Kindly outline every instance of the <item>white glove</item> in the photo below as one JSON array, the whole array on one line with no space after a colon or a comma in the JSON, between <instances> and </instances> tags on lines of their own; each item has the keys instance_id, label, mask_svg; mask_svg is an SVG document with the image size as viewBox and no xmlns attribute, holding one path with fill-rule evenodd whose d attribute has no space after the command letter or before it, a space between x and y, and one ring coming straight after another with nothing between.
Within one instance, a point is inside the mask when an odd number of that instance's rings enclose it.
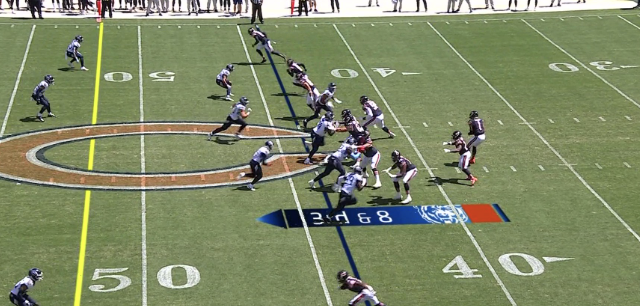
<instances>
[{"instance_id":1,"label":"white glove","mask_svg":"<svg viewBox=\"0 0 640 306\"><path fill-rule=\"evenodd\" d=\"M343 103L341 102L343 101L334 98L334 101L339 104Z\"/></svg>"},{"instance_id":2,"label":"white glove","mask_svg":"<svg viewBox=\"0 0 640 306\"><path fill-rule=\"evenodd\" d=\"M391 178L395 178L396 176L396 175L389 173L391 172L386 172L389 176Z\"/></svg>"},{"instance_id":3,"label":"white glove","mask_svg":"<svg viewBox=\"0 0 640 306\"><path fill-rule=\"evenodd\" d=\"M247 111L250 112L253 110L251 108L247 108Z\"/></svg>"},{"instance_id":4,"label":"white glove","mask_svg":"<svg viewBox=\"0 0 640 306\"><path fill-rule=\"evenodd\" d=\"M443 142L442 145L448 145L451 143L447 142Z\"/></svg>"},{"instance_id":5,"label":"white glove","mask_svg":"<svg viewBox=\"0 0 640 306\"><path fill-rule=\"evenodd\" d=\"M450 153L452 151L449 149L444 149L445 154L446 153Z\"/></svg>"}]
</instances>

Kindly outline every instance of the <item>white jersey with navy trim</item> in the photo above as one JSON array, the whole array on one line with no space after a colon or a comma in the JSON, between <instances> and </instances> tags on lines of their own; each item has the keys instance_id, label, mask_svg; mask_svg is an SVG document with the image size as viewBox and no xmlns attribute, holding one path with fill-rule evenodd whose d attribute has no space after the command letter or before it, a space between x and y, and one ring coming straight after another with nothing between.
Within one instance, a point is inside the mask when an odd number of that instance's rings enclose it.
<instances>
[{"instance_id":1,"label":"white jersey with navy trim","mask_svg":"<svg viewBox=\"0 0 640 306\"><path fill-rule=\"evenodd\" d=\"M344 176L344 180L342 184L341 191L347 194L352 195L355 190L357 189L358 183L363 181L363 179L362 175L351 172Z\"/></svg>"},{"instance_id":2,"label":"white jersey with navy trim","mask_svg":"<svg viewBox=\"0 0 640 306\"><path fill-rule=\"evenodd\" d=\"M253 154L252 160L256 162L261 164L265 162L269 156L270 152L268 147L266 146L264 146L260 148Z\"/></svg>"},{"instance_id":3,"label":"white jersey with navy trim","mask_svg":"<svg viewBox=\"0 0 640 306\"><path fill-rule=\"evenodd\" d=\"M34 88L33 94L37 96L42 95L43 95L46 90L49 86L49 85L50 84L43 80Z\"/></svg>"},{"instance_id":4,"label":"white jersey with navy trim","mask_svg":"<svg viewBox=\"0 0 640 306\"><path fill-rule=\"evenodd\" d=\"M31 278L27 276L18 282L16 284L10 293L11 293L17 296L18 295L20 294L20 288L22 285L26 285L28 290L34 287L35 283Z\"/></svg>"},{"instance_id":5,"label":"white jersey with navy trim","mask_svg":"<svg viewBox=\"0 0 640 306\"><path fill-rule=\"evenodd\" d=\"M350 155L349 152L347 152L351 145L344 143L343 143L340 148L331 155L339 161L341 162L343 161Z\"/></svg>"},{"instance_id":6,"label":"white jersey with navy trim","mask_svg":"<svg viewBox=\"0 0 640 306\"><path fill-rule=\"evenodd\" d=\"M75 39L68 45L67 52L73 53L75 54L81 46L79 42Z\"/></svg>"},{"instance_id":7,"label":"white jersey with navy trim","mask_svg":"<svg viewBox=\"0 0 640 306\"><path fill-rule=\"evenodd\" d=\"M322 117L318 123L316 127L313 128L313 131L316 135L321 136L325 136L326 131L329 130L334 130L335 132L335 127L332 122L331 120L328 120L324 117Z\"/></svg>"},{"instance_id":8,"label":"white jersey with navy trim","mask_svg":"<svg viewBox=\"0 0 640 306\"><path fill-rule=\"evenodd\" d=\"M225 76L228 78L231 72L226 68L225 68L217 75L216 79L222 81L223 81Z\"/></svg>"},{"instance_id":9,"label":"white jersey with navy trim","mask_svg":"<svg viewBox=\"0 0 640 306\"><path fill-rule=\"evenodd\" d=\"M233 108L230 114L229 115L233 120L237 120L241 118L241 114L246 108L243 104L239 103L236 103L233 107Z\"/></svg>"}]
</instances>

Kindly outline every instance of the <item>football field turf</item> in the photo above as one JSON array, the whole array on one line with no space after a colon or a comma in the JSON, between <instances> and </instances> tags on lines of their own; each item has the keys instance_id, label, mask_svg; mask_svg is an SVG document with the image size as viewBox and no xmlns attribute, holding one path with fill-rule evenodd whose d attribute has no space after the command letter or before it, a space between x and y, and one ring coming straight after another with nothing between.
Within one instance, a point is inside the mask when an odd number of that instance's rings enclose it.
<instances>
[{"instance_id":1,"label":"football field turf","mask_svg":"<svg viewBox=\"0 0 640 306\"><path fill-rule=\"evenodd\" d=\"M235 25L223 20L117 20L100 25L88 20L47 20L42 24L14 21L0 23L3 73L0 77L1 167L20 174L0 182L0 259L0 289L7 292L32 266L44 270L45 278L31 293L43 305L346 305L353 295L337 288L335 273L344 268L370 284L387 305L637 305L640 258L640 221L637 194L640 160L637 132L640 127L640 17L623 11L592 11L586 12L440 17L279 20L261 26L281 52L304 64L319 90L336 81L337 113L346 107L361 117L360 95L368 95L385 113L385 122L398 136L392 140L378 127L370 130L382 155L379 169L391 167L391 152L398 149L420 169L411 182L412 204L403 206L391 199L395 193L391 180L381 172L382 188L357 192L359 214L344 226L314 226L312 216L303 225L292 222L302 209L324 209L337 204L337 195L328 188L309 189L307 182L322 167L305 169L295 163L281 171L285 177L257 184L253 193L237 182L234 173L213 188L199 188L210 179L205 173L190 181L187 174L244 165L270 135L294 134L278 140L274 153L305 153L294 116L310 115L300 89L293 86L282 59L276 56L262 65L247 33L248 25ZM235 97L248 96L252 110L248 135L261 136L254 139L206 141L206 127L224 121L232 103L223 100L225 91L215 85L215 75L230 62L236 66L231 75ZM469 111L477 110L485 121L487 136L470 171L480 179L473 189L457 169L458 154L444 154L442 145L456 129L466 134ZM35 122L38 106L28 99L34 87L48 73L57 81L45 92L57 117ZM62 53L75 35L84 35L82 49L88 70L68 69ZM426 205L439 205L419 225L390 220ZM130 190L109 190L142 172L158 176L135 180ZM324 153L336 150L346 135L327 137ZM40 168L23 168L16 160L46 161ZM85 171L95 171L107 180L99 184ZM32 145L16 152L13 138ZM139 190L156 186L173 186L182 190ZM61 141L75 130L80 136ZM455 215L449 206L463 204ZM282 229L282 209L288 212ZM323 181L334 182L335 172ZM273 212L272 219L257 219Z\"/></svg>"}]
</instances>

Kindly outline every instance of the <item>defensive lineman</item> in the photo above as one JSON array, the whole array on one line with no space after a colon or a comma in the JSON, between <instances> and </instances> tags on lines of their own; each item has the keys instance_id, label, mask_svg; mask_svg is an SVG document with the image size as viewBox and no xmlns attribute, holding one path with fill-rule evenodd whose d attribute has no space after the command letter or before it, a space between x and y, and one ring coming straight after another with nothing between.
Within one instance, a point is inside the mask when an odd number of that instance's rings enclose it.
<instances>
[{"instance_id":1,"label":"defensive lineman","mask_svg":"<svg viewBox=\"0 0 640 306\"><path fill-rule=\"evenodd\" d=\"M332 112L327 112L317 125L311 132L312 148L309 153L307 158L305 159L304 164L311 164L313 155L318 151L319 147L326 145L324 139L325 138L325 134L329 134L331 137L335 132L335 127L333 122L334 116Z\"/></svg>"},{"instance_id":2,"label":"defensive lineman","mask_svg":"<svg viewBox=\"0 0 640 306\"><path fill-rule=\"evenodd\" d=\"M381 156L379 151L373 146L373 142L368 131L366 131L357 139L357 151L362 153L361 158L359 164L363 171L365 177L368 177L367 171L367 167L370 166L374 175L376 182L372 187L376 189L381 187L381 184L379 176L379 172L377 168Z\"/></svg>"},{"instance_id":3,"label":"defensive lineman","mask_svg":"<svg viewBox=\"0 0 640 306\"><path fill-rule=\"evenodd\" d=\"M362 175L362 170L360 167L356 166L351 173L338 177L337 184L338 188L334 189L337 192L339 192L339 198L337 206L330 211L322 220L326 223L332 223L333 217L343 210L348 205L356 205L357 200L354 194L355 190L361 191L366 184L366 179Z\"/></svg>"},{"instance_id":4,"label":"defensive lineman","mask_svg":"<svg viewBox=\"0 0 640 306\"><path fill-rule=\"evenodd\" d=\"M265 63L266 59L261 50L264 49L271 53L286 59L285 55L273 49L271 42L266 33L251 27L248 31L251 37L255 38L255 42L252 46L258 45L256 51L262 58L261 63Z\"/></svg>"},{"instance_id":5,"label":"defensive lineman","mask_svg":"<svg viewBox=\"0 0 640 306\"><path fill-rule=\"evenodd\" d=\"M472 111L469 117L470 119L468 123L470 129L468 135L474 135L471 139L468 144L468 146L472 151L471 155L470 164L475 164L475 157L477 152L477 148L485 139L485 131L483 119L479 118L479 115L477 111Z\"/></svg>"},{"instance_id":6,"label":"defensive lineman","mask_svg":"<svg viewBox=\"0 0 640 306\"><path fill-rule=\"evenodd\" d=\"M304 127L306 128L309 121L315 119L319 118L319 113L323 110L327 112L333 112L333 106L330 101L332 99L337 103L343 103L334 97L337 86L335 83L331 82L323 93L323 94L316 98L314 105L314 114L303 121Z\"/></svg>"},{"instance_id":7,"label":"defensive lineman","mask_svg":"<svg viewBox=\"0 0 640 306\"><path fill-rule=\"evenodd\" d=\"M291 58L287 60L287 65L288 67L287 72L292 78L293 76L293 85L303 88L305 87L299 83L299 78L301 74L306 73L307 70L305 65L302 63L298 63L293 60Z\"/></svg>"},{"instance_id":8,"label":"defensive lineman","mask_svg":"<svg viewBox=\"0 0 640 306\"><path fill-rule=\"evenodd\" d=\"M84 63L84 59L83 55L77 50L82 46L79 44L83 42L83 38L81 35L77 35L72 41L69 45L66 51L66 59L71 58L71 61L68 63L69 67L74 68L73 63L76 62L80 62L81 66L81 70L85 71L89 70L85 67Z\"/></svg>"},{"instance_id":9,"label":"defensive lineman","mask_svg":"<svg viewBox=\"0 0 640 306\"><path fill-rule=\"evenodd\" d=\"M51 110L50 101L44 96L44 92L48 89L49 86L54 84L54 78L50 75L46 75L43 80L36 86L33 92L31 98L35 101L37 105L43 105L37 115L37 120L41 122L45 122L42 116L45 110L48 112L48 117L55 117Z\"/></svg>"},{"instance_id":10,"label":"defensive lineman","mask_svg":"<svg viewBox=\"0 0 640 306\"><path fill-rule=\"evenodd\" d=\"M247 188L252 191L255 191L254 185L263 177L262 169L262 165L270 166L271 164L267 162L267 160L274 145L272 141L266 141L264 146L260 147L254 154L249 164L252 172L248 174L241 172L237 178L238 179L245 177L252 177L253 179L251 183L247 185Z\"/></svg>"},{"instance_id":11,"label":"defensive lineman","mask_svg":"<svg viewBox=\"0 0 640 306\"><path fill-rule=\"evenodd\" d=\"M313 179L308 182L311 188L315 188L315 183L331 173L333 170L337 170L340 174L340 176L344 176L345 172L342 163L353 151L353 140L348 138L340 147L340 148L329 156L327 160L327 164L324 171L317 176Z\"/></svg>"},{"instance_id":12,"label":"defensive lineman","mask_svg":"<svg viewBox=\"0 0 640 306\"><path fill-rule=\"evenodd\" d=\"M211 140L212 136L229 128L233 124L237 124L241 126L235 134L236 138L240 138L240 135L247 125L245 119L251 114L251 109L246 107L250 101L244 96L240 98L239 103L235 103L232 107L232 110L227 117L225 123L220 127L212 131L208 136L208 140Z\"/></svg>"},{"instance_id":13,"label":"defensive lineman","mask_svg":"<svg viewBox=\"0 0 640 306\"><path fill-rule=\"evenodd\" d=\"M37 268L32 268L28 273L28 275L18 282L10 292L9 300L15 305L20 306L38 306L39 304L32 298L28 295L28 291L35 286L36 282L42 280L43 276L43 272Z\"/></svg>"},{"instance_id":14,"label":"defensive lineman","mask_svg":"<svg viewBox=\"0 0 640 306\"><path fill-rule=\"evenodd\" d=\"M396 192L396 194L393 199L398 200L402 199L402 196L400 192L400 188L399 181L402 180L406 194L406 198L400 203L405 204L409 204L412 200L410 193L410 187L409 182L417 173L417 167L411 163L408 159L401 155L400 151L394 150L391 156L394 164L389 170L397 168L401 170L395 175L391 174L387 171L386 171L393 180L394 185Z\"/></svg>"},{"instance_id":15,"label":"defensive lineman","mask_svg":"<svg viewBox=\"0 0 640 306\"><path fill-rule=\"evenodd\" d=\"M361 127L366 127L371 124L380 125L383 131L385 131L391 138L395 137L395 134L389 130L384 123L384 116L382 112L375 102L371 100L366 96L360 96L360 103L362 104L366 117L363 118L365 121Z\"/></svg>"},{"instance_id":16,"label":"defensive lineman","mask_svg":"<svg viewBox=\"0 0 640 306\"><path fill-rule=\"evenodd\" d=\"M224 98L228 101L233 101L231 97L232 95L233 97L232 90L232 84L230 80L228 78L231 72L233 72L234 68L233 64L229 64L224 68L223 68L216 78L216 84L220 86L221 87L226 89L226 98Z\"/></svg>"},{"instance_id":17,"label":"defensive lineman","mask_svg":"<svg viewBox=\"0 0 640 306\"><path fill-rule=\"evenodd\" d=\"M452 150L448 149L444 149L445 153L459 153L460 155L458 166L467 176L467 180L471 180L471 186L474 186L477 180L471 173L469 169L469 162L471 154L468 149L467 145L464 140L460 131L454 131L452 135L452 141L448 142L443 142L443 145L454 145L456 149Z\"/></svg>"},{"instance_id":18,"label":"defensive lineman","mask_svg":"<svg viewBox=\"0 0 640 306\"><path fill-rule=\"evenodd\" d=\"M358 294L350 301L348 305L351 306L355 305L364 300L364 301L369 300L373 302L375 306L385 306L385 304L379 301L373 288L359 279L356 278L349 275L347 271L343 270L338 272L337 277L339 283L341 284L340 289L344 290L347 289Z\"/></svg>"}]
</instances>

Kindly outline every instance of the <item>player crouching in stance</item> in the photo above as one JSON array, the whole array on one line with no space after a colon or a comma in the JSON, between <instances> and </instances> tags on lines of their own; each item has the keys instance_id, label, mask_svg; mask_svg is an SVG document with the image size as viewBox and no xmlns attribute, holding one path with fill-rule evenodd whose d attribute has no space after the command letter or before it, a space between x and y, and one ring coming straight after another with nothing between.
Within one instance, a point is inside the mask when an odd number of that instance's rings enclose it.
<instances>
[{"instance_id":1,"label":"player crouching in stance","mask_svg":"<svg viewBox=\"0 0 640 306\"><path fill-rule=\"evenodd\" d=\"M83 55L77 50L82 46L79 44L83 42L83 38L81 35L77 35L72 41L69 45L66 51L66 59L71 58L71 61L68 63L69 67L74 68L73 63L76 62L80 62L81 64L81 70L85 71L89 70L85 67L84 63L84 59Z\"/></svg>"},{"instance_id":2,"label":"player crouching in stance","mask_svg":"<svg viewBox=\"0 0 640 306\"><path fill-rule=\"evenodd\" d=\"M369 124L380 125L382 130L388 134L390 138L394 138L395 134L389 130L387 126L384 123L384 116L382 112L375 102L371 100L366 96L360 96L360 103L362 104L366 117L362 118L366 121L361 126L366 128Z\"/></svg>"},{"instance_id":3,"label":"player crouching in stance","mask_svg":"<svg viewBox=\"0 0 640 306\"><path fill-rule=\"evenodd\" d=\"M309 152L308 157L305 159L304 164L312 164L312 158L319 148L320 147L325 145L325 134L329 134L331 137L335 132L335 127L333 122L334 116L332 112L327 112L317 125L311 132L312 148Z\"/></svg>"},{"instance_id":4,"label":"player crouching in stance","mask_svg":"<svg viewBox=\"0 0 640 306\"><path fill-rule=\"evenodd\" d=\"M385 170L393 180L394 185L396 192L396 194L393 199L398 200L402 199L402 196L400 192L400 188L399 181L402 180L406 194L406 198L400 203L405 204L409 204L412 200L410 193L410 187L409 182L417 173L417 167L414 165L398 151L394 150L391 156L394 164L390 169ZM388 172L396 168L401 170L395 175Z\"/></svg>"},{"instance_id":5,"label":"player crouching in stance","mask_svg":"<svg viewBox=\"0 0 640 306\"><path fill-rule=\"evenodd\" d=\"M327 159L327 164L324 171L308 182L311 189L315 188L315 183L331 173L333 170L337 170L340 174L340 176L345 176L345 171L343 167L342 162L355 151L353 147L353 139L348 139L340 147L339 149L330 155Z\"/></svg>"},{"instance_id":6,"label":"player crouching in stance","mask_svg":"<svg viewBox=\"0 0 640 306\"><path fill-rule=\"evenodd\" d=\"M227 117L225 123L220 127L212 131L208 136L209 142L213 136L218 133L224 131L229 128L233 124L237 124L241 126L235 134L236 138L240 138L240 135L247 125L245 119L250 115L251 109L246 107L250 101L244 96L240 98L239 102L232 106L232 110Z\"/></svg>"},{"instance_id":7,"label":"player crouching in stance","mask_svg":"<svg viewBox=\"0 0 640 306\"><path fill-rule=\"evenodd\" d=\"M265 63L266 59L264 55L261 50L264 49L268 52L276 55L282 57L280 58L286 59L285 55L273 49L271 42L266 33L259 30L253 28L249 28L248 32L250 36L254 38L256 42L252 46L258 45L256 51L262 58L261 63Z\"/></svg>"},{"instance_id":8,"label":"player crouching in stance","mask_svg":"<svg viewBox=\"0 0 640 306\"><path fill-rule=\"evenodd\" d=\"M362 170L360 167L356 166L351 173L346 174L339 177L335 186L334 191L339 192L339 200L337 206L330 211L329 214L322 218L326 225L332 223L332 218L349 205L356 205L357 200L354 194L355 190L361 191L366 184L366 179L362 175Z\"/></svg>"},{"instance_id":9,"label":"player crouching in stance","mask_svg":"<svg viewBox=\"0 0 640 306\"><path fill-rule=\"evenodd\" d=\"M39 305L36 301L27 294L28 290L34 287L37 281L42 280L43 276L43 272L37 268L32 268L28 273L28 275L18 282L10 292L9 300L15 305L20 306L35 306Z\"/></svg>"},{"instance_id":10,"label":"player crouching in stance","mask_svg":"<svg viewBox=\"0 0 640 306\"><path fill-rule=\"evenodd\" d=\"M373 302L375 306L385 306L385 304L379 301L373 288L359 279L349 276L348 272L344 270L340 270L337 275L338 282L341 284L339 288L343 290L347 289L358 294L349 302L348 306L353 306L364 300L364 301L369 300Z\"/></svg>"},{"instance_id":11,"label":"player crouching in stance","mask_svg":"<svg viewBox=\"0 0 640 306\"><path fill-rule=\"evenodd\" d=\"M265 161L268 159L270 152L273 148L273 141L267 141L264 146L260 147L254 154L249 164L251 169L252 173L248 174L241 172L237 178L238 180L244 177L252 177L253 179L251 183L247 185L247 188L252 191L255 191L254 185L263 177L262 169L261 165L271 166L271 164Z\"/></svg>"},{"instance_id":12,"label":"player crouching in stance","mask_svg":"<svg viewBox=\"0 0 640 306\"><path fill-rule=\"evenodd\" d=\"M216 80L216 84L220 86L221 87L226 89L226 98L224 98L228 101L233 101L231 97L233 95L231 91L232 89L232 84L230 80L228 78L231 72L233 72L234 68L233 64L229 64L217 75Z\"/></svg>"},{"instance_id":13,"label":"player crouching in stance","mask_svg":"<svg viewBox=\"0 0 640 306\"><path fill-rule=\"evenodd\" d=\"M448 142L443 142L443 145L454 145L456 149L452 150L448 149L444 149L445 153L459 153L460 155L458 166L467 176L467 180L471 180L471 186L474 186L477 180L471 173L469 169L469 163L471 155L464 140L460 131L454 131L452 135L452 141Z\"/></svg>"},{"instance_id":14,"label":"player crouching in stance","mask_svg":"<svg viewBox=\"0 0 640 306\"><path fill-rule=\"evenodd\" d=\"M485 139L485 131L483 119L479 118L479 115L477 111L471 111L468 124L470 129L468 135L474 135L469 142L468 146L472 151L471 155L470 164L475 164L475 159L477 148Z\"/></svg>"},{"instance_id":15,"label":"player crouching in stance","mask_svg":"<svg viewBox=\"0 0 640 306\"><path fill-rule=\"evenodd\" d=\"M45 110L48 112L48 117L54 117L56 116L52 113L49 100L44 96L44 92L46 91L49 86L54 84L54 78L50 75L46 75L43 80L36 86L32 94L31 98L35 101L37 105L43 105L37 115L37 120L41 122L45 122L42 116Z\"/></svg>"}]
</instances>

